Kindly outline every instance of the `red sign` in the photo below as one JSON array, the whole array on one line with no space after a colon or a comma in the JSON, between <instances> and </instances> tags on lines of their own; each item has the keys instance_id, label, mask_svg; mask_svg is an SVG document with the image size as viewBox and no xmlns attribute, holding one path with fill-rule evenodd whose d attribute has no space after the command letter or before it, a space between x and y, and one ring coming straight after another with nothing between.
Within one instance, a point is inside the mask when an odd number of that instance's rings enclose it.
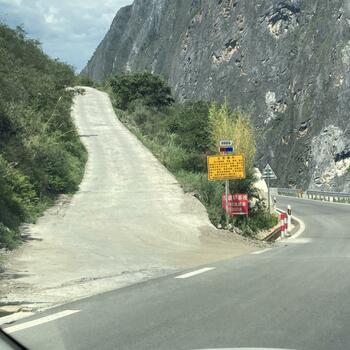
<instances>
[{"instance_id":1,"label":"red sign","mask_svg":"<svg viewBox=\"0 0 350 350\"><path fill-rule=\"evenodd\" d=\"M226 196L224 193L222 196L222 208L228 212L230 216L241 215L248 215L249 211L249 207L248 196L247 194L229 194L228 197L228 209L226 209Z\"/></svg>"}]
</instances>

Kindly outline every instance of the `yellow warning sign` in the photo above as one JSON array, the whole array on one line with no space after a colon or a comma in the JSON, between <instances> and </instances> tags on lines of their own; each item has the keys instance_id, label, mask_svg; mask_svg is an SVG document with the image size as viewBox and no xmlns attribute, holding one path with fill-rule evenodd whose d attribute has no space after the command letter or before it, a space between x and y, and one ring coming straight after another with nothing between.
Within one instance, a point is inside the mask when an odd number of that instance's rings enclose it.
<instances>
[{"instance_id":1,"label":"yellow warning sign","mask_svg":"<svg viewBox=\"0 0 350 350\"><path fill-rule=\"evenodd\" d=\"M244 155L226 155L228 156L220 155L215 156L207 156L208 174L208 180L222 180L241 179L245 179L245 162Z\"/></svg>"}]
</instances>

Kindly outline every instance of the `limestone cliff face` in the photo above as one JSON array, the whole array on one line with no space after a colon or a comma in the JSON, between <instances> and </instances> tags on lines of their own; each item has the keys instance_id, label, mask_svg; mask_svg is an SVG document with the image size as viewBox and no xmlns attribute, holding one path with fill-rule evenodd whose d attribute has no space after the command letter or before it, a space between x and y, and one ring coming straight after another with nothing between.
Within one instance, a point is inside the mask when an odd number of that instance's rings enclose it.
<instances>
[{"instance_id":1,"label":"limestone cliff face","mask_svg":"<svg viewBox=\"0 0 350 350\"><path fill-rule=\"evenodd\" d=\"M114 20L109 31L84 70L93 80L100 80L114 73L147 70L164 75L168 80L178 100L195 99L222 100L226 97L232 106L240 106L249 111L259 132L257 163L260 167L269 161L279 177L279 186L294 185L326 190L350 190L350 0L344 0L178 0L135 0L133 4L120 10Z\"/></svg>"}]
</instances>

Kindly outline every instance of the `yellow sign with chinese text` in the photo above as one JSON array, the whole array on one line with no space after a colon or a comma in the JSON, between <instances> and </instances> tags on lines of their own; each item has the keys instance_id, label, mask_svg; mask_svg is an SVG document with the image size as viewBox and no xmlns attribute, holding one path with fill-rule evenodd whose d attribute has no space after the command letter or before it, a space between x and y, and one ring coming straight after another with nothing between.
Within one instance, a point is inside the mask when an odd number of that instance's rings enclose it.
<instances>
[{"instance_id":1,"label":"yellow sign with chinese text","mask_svg":"<svg viewBox=\"0 0 350 350\"><path fill-rule=\"evenodd\" d=\"M241 179L245 179L246 175L245 174L245 160L244 155L219 155L215 156L207 156L208 176L208 180L226 180Z\"/></svg>"}]
</instances>

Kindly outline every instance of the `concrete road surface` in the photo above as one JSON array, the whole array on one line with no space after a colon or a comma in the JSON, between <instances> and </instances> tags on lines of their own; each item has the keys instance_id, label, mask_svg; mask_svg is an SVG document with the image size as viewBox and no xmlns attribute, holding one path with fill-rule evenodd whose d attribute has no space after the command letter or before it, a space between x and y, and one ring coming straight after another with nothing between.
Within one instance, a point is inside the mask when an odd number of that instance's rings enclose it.
<instances>
[{"instance_id":1,"label":"concrete road surface","mask_svg":"<svg viewBox=\"0 0 350 350\"><path fill-rule=\"evenodd\" d=\"M294 213L302 219L306 226L305 232L297 239L285 241L275 248L241 256L224 262L214 263L170 276L138 284L69 304L14 324L5 329L32 349L179 349L258 348L321 350L342 350L350 348L350 206L306 200L278 197L279 206L284 207L291 203Z\"/></svg>"},{"instance_id":2,"label":"concrete road surface","mask_svg":"<svg viewBox=\"0 0 350 350\"><path fill-rule=\"evenodd\" d=\"M80 135L89 153L85 176L78 192L72 199L63 198L55 207L51 209L34 225L29 226L28 230L31 240L10 256L6 264L6 271L0 277L1 303L19 303L35 309L92 295L181 269L234 256L257 249L238 238L225 238L225 233L217 230L210 224L204 207L193 196L185 195L175 179L135 137L117 120L107 94L86 87L86 95L76 97L73 113Z\"/></svg>"}]
</instances>

